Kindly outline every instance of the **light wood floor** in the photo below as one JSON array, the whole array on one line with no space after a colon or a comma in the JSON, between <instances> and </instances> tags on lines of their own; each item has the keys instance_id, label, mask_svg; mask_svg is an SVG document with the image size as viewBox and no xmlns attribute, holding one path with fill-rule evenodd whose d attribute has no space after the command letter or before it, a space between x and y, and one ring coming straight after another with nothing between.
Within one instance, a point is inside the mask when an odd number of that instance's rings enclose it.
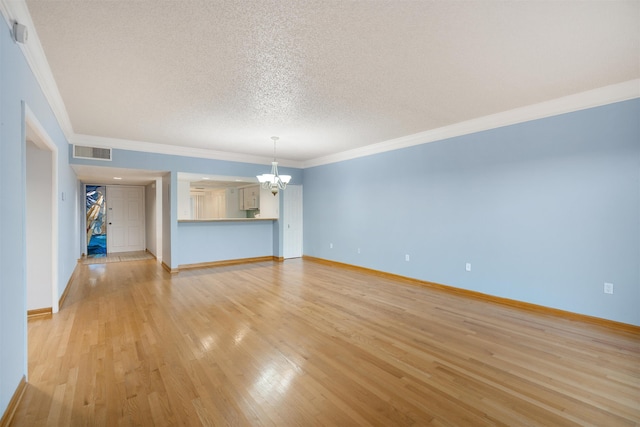
<instances>
[{"instance_id":1,"label":"light wood floor","mask_svg":"<svg viewBox=\"0 0 640 427\"><path fill-rule=\"evenodd\" d=\"M450 425L463 426L500 425L562 426L567 425L623 426L640 424L640 335L525 312L346 269L333 268L309 261L292 260L281 263L265 263L187 271L171 277L154 260L77 266L81 269L60 312L52 318L29 321L29 384L12 426L223 425L260 426Z\"/></svg>"},{"instance_id":2,"label":"light wood floor","mask_svg":"<svg viewBox=\"0 0 640 427\"><path fill-rule=\"evenodd\" d=\"M135 261L147 260L151 259L155 259L153 255L146 251L136 251L134 252L125 252L111 253L104 256L89 256L82 259L82 264L100 264L116 262Z\"/></svg>"}]
</instances>

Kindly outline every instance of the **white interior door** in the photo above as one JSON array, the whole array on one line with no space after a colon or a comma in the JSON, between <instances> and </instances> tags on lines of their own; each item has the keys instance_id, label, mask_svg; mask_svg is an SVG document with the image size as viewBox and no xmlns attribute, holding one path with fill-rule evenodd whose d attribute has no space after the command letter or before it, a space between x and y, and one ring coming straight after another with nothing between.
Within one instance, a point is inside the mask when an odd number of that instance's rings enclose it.
<instances>
[{"instance_id":1,"label":"white interior door","mask_svg":"<svg viewBox=\"0 0 640 427\"><path fill-rule=\"evenodd\" d=\"M144 207L144 188L140 186L107 186L107 193L106 197L107 209L107 253L113 253L120 252L141 251L145 249L145 230Z\"/></svg>"},{"instance_id":2,"label":"white interior door","mask_svg":"<svg viewBox=\"0 0 640 427\"><path fill-rule=\"evenodd\" d=\"M281 192L283 196L283 216L282 218L284 226L283 241L283 258L295 258L302 257L303 253L303 209L302 186L298 185L289 185L286 189Z\"/></svg>"}]
</instances>

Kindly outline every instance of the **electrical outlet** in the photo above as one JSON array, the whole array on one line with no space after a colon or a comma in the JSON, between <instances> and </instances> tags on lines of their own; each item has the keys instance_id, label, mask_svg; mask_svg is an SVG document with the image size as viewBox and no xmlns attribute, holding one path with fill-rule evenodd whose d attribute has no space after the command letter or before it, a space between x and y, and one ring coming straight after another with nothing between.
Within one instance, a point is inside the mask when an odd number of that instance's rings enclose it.
<instances>
[{"instance_id":1,"label":"electrical outlet","mask_svg":"<svg viewBox=\"0 0 640 427\"><path fill-rule=\"evenodd\" d=\"M471 263L466 263L465 269L467 270L465 271L469 271L467 272L471 271Z\"/></svg>"},{"instance_id":2,"label":"electrical outlet","mask_svg":"<svg viewBox=\"0 0 640 427\"><path fill-rule=\"evenodd\" d=\"M331 250L333 247L333 243L330 243L329 246Z\"/></svg>"},{"instance_id":3,"label":"electrical outlet","mask_svg":"<svg viewBox=\"0 0 640 427\"><path fill-rule=\"evenodd\" d=\"M360 254L361 253L361 249L359 248L357 248L357 253Z\"/></svg>"},{"instance_id":4,"label":"electrical outlet","mask_svg":"<svg viewBox=\"0 0 640 427\"><path fill-rule=\"evenodd\" d=\"M405 261L409 262L410 260L410 256L411 255L407 254L405 256Z\"/></svg>"},{"instance_id":5,"label":"electrical outlet","mask_svg":"<svg viewBox=\"0 0 640 427\"><path fill-rule=\"evenodd\" d=\"M613 294L614 292L614 285L611 283L609 283L605 282L604 285L604 290L603 288L604 293L609 294Z\"/></svg>"}]
</instances>

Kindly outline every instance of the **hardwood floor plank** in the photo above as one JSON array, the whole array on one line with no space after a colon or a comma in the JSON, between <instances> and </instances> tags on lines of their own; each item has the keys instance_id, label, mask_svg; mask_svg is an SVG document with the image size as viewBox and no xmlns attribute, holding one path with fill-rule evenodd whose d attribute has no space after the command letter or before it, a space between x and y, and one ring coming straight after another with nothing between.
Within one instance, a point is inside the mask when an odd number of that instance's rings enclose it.
<instances>
[{"instance_id":1,"label":"hardwood floor plank","mask_svg":"<svg viewBox=\"0 0 640 427\"><path fill-rule=\"evenodd\" d=\"M441 425L640 426L640 336L633 332L559 318L422 287L378 275L302 260L289 260L282 263L267 262L186 271L171 275L154 261L79 265L61 311L51 318L29 319L29 383L14 416L12 426L111 425L364 426Z\"/></svg>"}]
</instances>

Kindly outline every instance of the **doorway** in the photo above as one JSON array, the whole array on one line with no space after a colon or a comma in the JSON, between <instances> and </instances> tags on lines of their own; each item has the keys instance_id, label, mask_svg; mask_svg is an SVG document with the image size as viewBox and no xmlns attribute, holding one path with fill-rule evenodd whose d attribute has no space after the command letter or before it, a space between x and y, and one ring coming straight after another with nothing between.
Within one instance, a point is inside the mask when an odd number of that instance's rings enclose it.
<instances>
[{"instance_id":1,"label":"doorway","mask_svg":"<svg viewBox=\"0 0 640 427\"><path fill-rule=\"evenodd\" d=\"M25 204L27 312L57 312L59 308L58 281L58 190L57 169L58 149L28 106L23 103L25 126L25 163L26 167Z\"/></svg>"},{"instance_id":2,"label":"doorway","mask_svg":"<svg viewBox=\"0 0 640 427\"><path fill-rule=\"evenodd\" d=\"M85 185L86 202L85 203L87 257L92 258L105 257L109 254L115 253L145 251L145 206L144 187L140 186L114 185Z\"/></svg>"},{"instance_id":3,"label":"doorway","mask_svg":"<svg viewBox=\"0 0 640 427\"><path fill-rule=\"evenodd\" d=\"M302 185L289 185L283 192L283 223L284 227L283 236L283 256L285 259L302 257L303 253L303 206Z\"/></svg>"}]
</instances>

